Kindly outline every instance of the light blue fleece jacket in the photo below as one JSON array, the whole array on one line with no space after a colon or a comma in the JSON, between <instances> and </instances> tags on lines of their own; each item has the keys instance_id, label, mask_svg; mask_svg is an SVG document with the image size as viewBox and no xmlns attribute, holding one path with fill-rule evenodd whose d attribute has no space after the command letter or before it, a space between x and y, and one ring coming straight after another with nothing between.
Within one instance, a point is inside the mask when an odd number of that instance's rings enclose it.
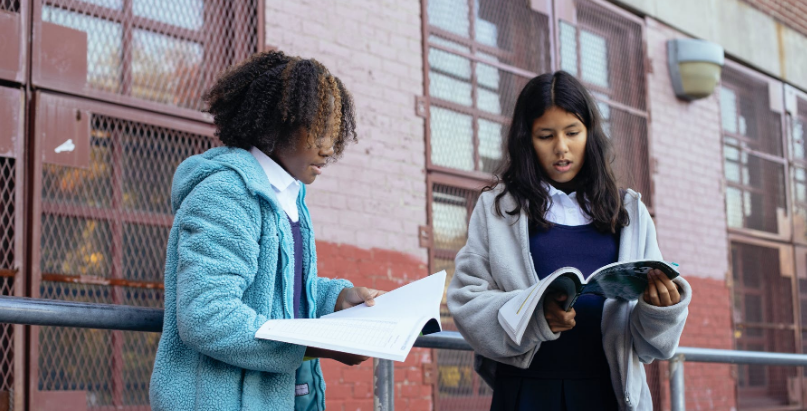
<instances>
[{"instance_id":1,"label":"light blue fleece jacket","mask_svg":"<svg viewBox=\"0 0 807 411\"><path fill-rule=\"evenodd\" d=\"M153 410L290 410L294 408L295 371L302 363L306 346L254 339L259 326L270 319L293 318L293 239L290 224L272 189L264 171L248 151L236 148L220 147L189 158L179 165L174 177L172 191L172 207L175 217L168 241L165 272L165 319L150 385L150 403ZM304 202L305 190L303 186L298 197L304 254L303 258L308 317L315 318L331 313L341 290L352 285L348 281L318 278L314 237L309 212ZM317 359L313 384L323 410L325 386Z\"/></svg>"}]
</instances>

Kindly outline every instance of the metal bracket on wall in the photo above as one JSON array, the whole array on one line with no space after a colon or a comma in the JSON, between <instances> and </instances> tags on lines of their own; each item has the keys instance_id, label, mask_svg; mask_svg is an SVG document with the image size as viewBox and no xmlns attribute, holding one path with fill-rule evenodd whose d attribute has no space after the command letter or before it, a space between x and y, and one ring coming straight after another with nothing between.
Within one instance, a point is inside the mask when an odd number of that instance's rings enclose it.
<instances>
[{"instance_id":1,"label":"metal bracket on wall","mask_svg":"<svg viewBox=\"0 0 807 411\"><path fill-rule=\"evenodd\" d=\"M422 96L415 96L415 114L422 118L426 118L428 114L428 101L426 97Z\"/></svg>"},{"instance_id":2,"label":"metal bracket on wall","mask_svg":"<svg viewBox=\"0 0 807 411\"><path fill-rule=\"evenodd\" d=\"M428 248L432 246L432 228L428 226L419 226L418 228L419 246L423 248Z\"/></svg>"}]
</instances>

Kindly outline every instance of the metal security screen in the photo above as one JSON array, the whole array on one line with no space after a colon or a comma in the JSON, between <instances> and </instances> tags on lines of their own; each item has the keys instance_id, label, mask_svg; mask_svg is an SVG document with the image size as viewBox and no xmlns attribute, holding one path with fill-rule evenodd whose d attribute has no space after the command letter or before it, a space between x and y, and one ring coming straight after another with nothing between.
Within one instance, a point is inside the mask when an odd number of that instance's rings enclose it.
<instances>
[{"instance_id":1,"label":"metal security screen","mask_svg":"<svg viewBox=\"0 0 807 411\"><path fill-rule=\"evenodd\" d=\"M550 69L550 55L548 17L529 9L523 1L507 1L429 0L425 5L427 21L428 98L430 106L428 133L429 148L428 163L432 170L454 170L468 174L484 175L494 172L502 156L501 148L518 94L529 79Z\"/></svg>"},{"instance_id":2,"label":"metal security screen","mask_svg":"<svg viewBox=\"0 0 807 411\"><path fill-rule=\"evenodd\" d=\"M24 193L23 118L23 94L21 89L0 86L0 156L0 296L25 296L25 254L23 250L25 208L23 204ZM24 327L20 325L0 324L0 410L22 410L25 395L23 374L24 344Z\"/></svg>"},{"instance_id":3,"label":"metal security screen","mask_svg":"<svg viewBox=\"0 0 807 411\"><path fill-rule=\"evenodd\" d=\"M34 296L48 299L154 307L163 307L163 275L166 242L173 219L170 204L171 182L175 168L184 158L203 152L214 144L211 127L71 99L42 95L37 109L40 114L37 148L44 151L70 136L77 150L87 150L85 162L80 155L68 159L53 157L36 165L37 215L36 242L41 246L34 253L38 266L33 269ZM90 409L133 407L148 410L148 387L159 334L51 327L34 327L32 333L32 401L41 409L59 409L58 404ZM79 122L80 114L59 117L59 112L78 113L89 110L87 136L59 134L58 130L70 128L62 122ZM87 144L80 144L81 137Z\"/></svg>"},{"instance_id":4,"label":"metal security screen","mask_svg":"<svg viewBox=\"0 0 807 411\"><path fill-rule=\"evenodd\" d=\"M227 67L247 57L258 49L259 39L257 35L260 17L260 1L188 0L167 1L149 0L40 0L35 2L35 39L33 81L36 85L127 104L155 109L162 105L172 113L199 119L209 119L198 112L202 107L201 94L211 86L217 75ZM55 50L66 48L75 51L69 55L52 57Z\"/></svg>"},{"instance_id":5,"label":"metal security screen","mask_svg":"<svg viewBox=\"0 0 807 411\"><path fill-rule=\"evenodd\" d=\"M731 261L732 265L734 333L737 350L781 352L795 352L800 332L795 320L794 279L792 247L782 245L733 241L731 245ZM782 406L799 406L802 402L801 398L793 392L793 388L801 386L801 380L796 367L744 365L737 367L738 405L743 409L767 408L776 409Z\"/></svg>"},{"instance_id":6,"label":"metal security screen","mask_svg":"<svg viewBox=\"0 0 807 411\"><path fill-rule=\"evenodd\" d=\"M604 131L611 139L615 149L616 160L613 164L621 186L633 189L643 194L642 199L648 207L652 207L651 181L649 164L646 78L643 35L644 26L641 20L610 5L590 0L562 0L565 20L560 20L558 26L558 37L560 69L569 72L581 80L596 99L604 122Z\"/></svg>"}]
</instances>

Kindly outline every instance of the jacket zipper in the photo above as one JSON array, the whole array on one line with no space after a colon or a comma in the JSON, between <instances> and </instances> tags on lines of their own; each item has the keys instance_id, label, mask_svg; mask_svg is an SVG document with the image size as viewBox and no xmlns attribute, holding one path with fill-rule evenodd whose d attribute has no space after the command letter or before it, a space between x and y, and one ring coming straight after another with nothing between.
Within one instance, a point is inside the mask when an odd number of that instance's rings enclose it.
<instances>
[{"instance_id":1,"label":"jacket zipper","mask_svg":"<svg viewBox=\"0 0 807 411\"><path fill-rule=\"evenodd\" d=\"M627 312L627 316L625 338L625 348L624 352L626 356L625 363L625 370L624 377L625 375L624 388L625 402L628 408L632 409L631 399L629 394L630 368L630 362L632 355L631 344L632 346L632 338L630 332L630 304L625 302L625 309Z\"/></svg>"}]
</instances>

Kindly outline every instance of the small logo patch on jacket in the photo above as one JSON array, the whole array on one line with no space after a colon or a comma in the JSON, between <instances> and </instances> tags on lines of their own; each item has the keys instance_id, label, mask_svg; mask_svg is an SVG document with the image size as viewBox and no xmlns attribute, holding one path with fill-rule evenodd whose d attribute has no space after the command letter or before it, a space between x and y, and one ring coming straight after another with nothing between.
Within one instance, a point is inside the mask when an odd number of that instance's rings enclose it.
<instances>
[{"instance_id":1,"label":"small logo patch on jacket","mask_svg":"<svg viewBox=\"0 0 807 411\"><path fill-rule=\"evenodd\" d=\"M295 395L298 396L304 396L309 394L309 387L308 382L304 384L296 385L295 388Z\"/></svg>"}]
</instances>

